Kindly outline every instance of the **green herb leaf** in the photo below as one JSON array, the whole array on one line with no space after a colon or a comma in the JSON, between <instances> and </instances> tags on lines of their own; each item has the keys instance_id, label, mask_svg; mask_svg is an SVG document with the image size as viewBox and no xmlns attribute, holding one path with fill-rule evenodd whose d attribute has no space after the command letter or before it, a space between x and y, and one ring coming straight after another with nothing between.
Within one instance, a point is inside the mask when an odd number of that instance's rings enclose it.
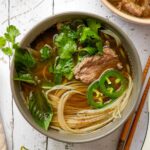
<instances>
[{"instance_id":1,"label":"green herb leaf","mask_svg":"<svg viewBox=\"0 0 150 150\"><path fill-rule=\"evenodd\" d=\"M88 27L82 27L82 30L80 36L80 40L79 38L80 43L84 46L87 46L82 48L82 49L86 51L91 55L93 55L97 53L98 51L98 53L102 53L103 49L103 46L102 41L99 35L97 34L99 33L97 33L90 28Z\"/></svg>"},{"instance_id":2,"label":"green herb leaf","mask_svg":"<svg viewBox=\"0 0 150 150\"><path fill-rule=\"evenodd\" d=\"M68 32L71 30L69 24L61 24L61 26L60 31L63 32L67 33Z\"/></svg>"},{"instance_id":3,"label":"green herb leaf","mask_svg":"<svg viewBox=\"0 0 150 150\"><path fill-rule=\"evenodd\" d=\"M26 67L30 68L34 67L35 63L35 59L33 57L30 53L25 53L22 61Z\"/></svg>"},{"instance_id":4,"label":"green herb leaf","mask_svg":"<svg viewBox=\"0 0 150 150\"><path fill-rule=\"evenodd\" d=\"M6 41L4 37L0 37L0 48L2 48L6 45Z\"/></svg>"},{"instance_id":5,"label":"green herb leaf","mask_svg":"<svg viewBox=\"0 0 150 150\"><path fill-rule=\"evenodd\" d=\"M2 48L3 53L9 56L11 56L13 53L12 49L9 47L6 47Z\"/></svg>"},{"instance_id":6,"label":"green herb leaf","mask_svg":"<svg viewBox=\"0 0 150 150\"><path fill-rule=\"evenodd\" d=\"M55 37L54 42L58 50L58 55L59 53L60 58L64 59L68 59L71 58L73 53L77 50L77 46L76 42L77 34L74 30L70 29L70 26L68 25L63 25L60 33Z\"/></svg>"},{"instance_id":7,"label":"green herb leaf","mask_svg":"<svg viewBox=\"0 0 150 150\"><path fill-rule=\"evenodd\" d=\"M36 63L36 61L34 57L32 55L28 50L19 48L20 49L16 49L15 54L15 67L17 71L17 72L24 71L28 70L34 67Z\"/></svg>"},{"instance_id":8,"label":"green herb leaf","mask_svg":"<svg viewBox=\"0 0 150 150\"><path fill-rule=\"evenodd\" d=\"M15 42L16 37L20 34L19 31L15 26L11 25L7 27L6 32L3 37L1 35L0 40L0 48L4 54L9 55L7 56L11 56L13 54L13 50L17 49L16 48L16 45L19 45L16 43ZM11 46L7 47L6 46L6 42L11 42Z\"/></svg>"},{"instance_id":9,"label":"green herb leaf","mask_svg":"<svg viewBox=\"0 0 150 150\"><path fill-rule=\"evenodd\" d=\"M59 59L57 64L54 69L54 73L63 75L64 76L69 80L71 80L73 77L73 71L74 65L72 57L71 59Z\"/></svg>"},{"instance_id":10,"label":"green herb leaf","mask_svg":"<svg viewBox=\"0 0 150 150\"><path fill-rule=\"evenodd\" d=\"M79 52L83 52L84 51L88 53L88 55L92 55L96 53L97 51L97 49L93 47L88 46L80 49L79 48Z\"/></svg>"},{"instance_id":11,"label":"green herb leaf","mask_svg":"<svg viewBox=\"0 0 150 150\"><path fill-rule=\"evenodd\" d=\"M100 40L96 42L96 47L98 51L99 54L102 54L103 50L103 45L101 39Z\"/></svg>"},{"instance_id":12,"label":"green herb leaf","mask_svg":"<svg viewBox=\"0 0 150 150\"><path fill-rule=\"evenodd\" d=\"M31 84L36 84L36 83L32 75L30 74L19 74L18 76L13 79L15 80L25 82Z\"/></svg>"},{"instance_id":13,"label":"green herb leaf","mask_svg":"<svg viewBox=\"0 0 150 150\"><path fill-rule=\"evenodd\" d=\"M61 33L65 33L67 37L73 40L77 39L77 33L72 29L71 29L70 25L66 24L63 24L61 27Z\"/></svg>"},{"instance_id":14,"label":"green herb leaf","mask_svg":"<svg viewBox=\"0 0 150 150\"><path fill-rule=\"evenodd\" d=\"M55 73L54 80L54 82L56 85L61 84L62 80L62 74L60 73Z\"/></svg>"},{"instance_id":15,"label":"green herb leaf","mask_svg":"<svg viewBox=\"0 0 150 150\"><path fill-rule=\"evenodd\" d=\"M53 83L48 81L44 81L43 83L42 81L41 88L44 89L50 89L55 85Z\"/></svg>"},{"instance_id":16,"label":"green herb leaf","mask_svg":"<svg viewBox=\"0 0 150 150\"><path fill-rule=\"evenodd\" d=\"M49 103L48 103L46 98L41 91L37 90L38 91L33 92L29 98L29 109L36 123L41 127L46 130L48 130L50 124L52 119L53 114L52 109Z\"/></svg>"},{"instance_id":17,"label":"green herb leaf","mask_svg":"<svg viewBox=\"0 0 150 150\"><path fill-rule=\"evenodd\" d=\"M13 25L11 25L7 27L6 31L7 31L4 35L7 41L8 41L12 43L14 43L17 36L21 34L20 33L18 29Z\"/></svg>"},{"instance_id":18,"label":"green herb leaf","mask_svg":"<svg viewBox=\"0 0 150 150\"><path fill-rule=\"evenodd\" d=\"M52 48L48 45L45 45L44 47L40 49L41 58L44 60L48 59L49 58L50 58L52 52Z\"/></svg>"},{"instance_id":19,"label":"green herb leaf","mask_svg":"<svg viewBox=\"0 0 150 150\"><path fill-rule=\"evenodd\" d=\"M91 44L96 41L100 40L100 37L97 35L99 34L97 34L92 30L88 27L83 27L83 28L80 39L79 40L81 44L86 43Z\"/></svg>"},{"instance_id":20,"label":"green herb leaf","mask_svg":"<svg viewBox=\"0 0 150 150\"><path fill-rule=\"evenodd\" d=\"M98 30L101 26L101 23L95 19L91 19L90 18L86 19L86 20L89 28L97 34L98 34Z\"/></svg>"},{"instance_id":21,"label":"green herb leaf","mask_svg":"<svg viewBox=\"0 0 150 150\"><path fill-rule=\"evenodd\" d=\"M79 53L77 57L77 63L79 63L87 56L86 53L84 54Z\"/></svg>"},{"instance_id":22,"label":"green herb leaf","mask_svg":"<svg viewBox=\"0 0 150 150\"><path fill-rule=\"evenodd\" d=\"M68 59L72 57L72 54L76 51L77 47L76 43L73 41L68 39L67 42L62 46L64 47L59 48L58 52L60 57L60 58L64 59Z\"/></svg>"},{"instance_id":23,"label":"green herb leaf","mask_svg":"<svg viewBox=\"0 0 150 150\"><path fill-rule=\"evenodd\" d=\"M14 43L13 45L13 49L16 49L14 50L19 49L19 43Z\"/></svg>"}]
</instances>

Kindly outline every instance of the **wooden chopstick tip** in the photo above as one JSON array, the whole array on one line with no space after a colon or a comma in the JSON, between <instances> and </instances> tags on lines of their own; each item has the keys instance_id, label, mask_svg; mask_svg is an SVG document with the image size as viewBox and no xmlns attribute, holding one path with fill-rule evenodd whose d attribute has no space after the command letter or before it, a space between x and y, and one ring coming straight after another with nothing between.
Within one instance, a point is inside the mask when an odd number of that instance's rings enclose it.
<instances>
[{"instance_id":1,"label":"wooden chopstick tip","mask_svg":"<svg viewBox=\"0 0 150 150\"><path fill-rule=\"evenodd\" d=\"M125 143L127 139L129 132L130 131L133 120L134 115L133 114L135 113L132 113L126 122L121 133L119 142L118 143L118 149L116 150L120 150L121 147L122 149L123 150L124 149ZM149 56L143 71L142 82L143 84L145 80L149 69L150 67L150 54Z\"/></svg>"}]
</instances>

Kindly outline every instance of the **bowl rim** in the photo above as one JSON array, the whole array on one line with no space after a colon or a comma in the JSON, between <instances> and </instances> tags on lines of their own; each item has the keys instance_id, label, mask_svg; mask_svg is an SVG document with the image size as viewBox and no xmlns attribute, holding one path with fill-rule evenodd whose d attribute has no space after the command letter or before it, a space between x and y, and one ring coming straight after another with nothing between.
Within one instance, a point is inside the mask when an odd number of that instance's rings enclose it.
<instances>
[{"instance_id":1,"label":"bowl rim","mask_svg":"<svg viewBox=\"0 0 150 150\"><path fill-rule=\"evenodd\" d=\"M129 22L130 22L143 25L150 25L150 18L139 18L128 14L121 11L116 8L109 2L107 1L109 0L101 0L104 5L110 10L114 13L116 14L120 17L128 21Z\"/></svg>"},{"instance_id":2,"label":"bowl rim","mask_svg":"<svg viewBox=\"0 0 150 150\"><path fill-rule=\"evenodd\" d=\"M114 28L125 38L126 38L129 44L130 46L131 44L132 49L134 52L138 60L137 62L139 67L139 73L140 71L139 78L139 83L140 87L137 92L137 99L133 106L132 106L131 110L129 110L128 114L125 115L122 121L118 122L116 126L112 128L108 131L102 135L96 136L91 138L80 140L73 140L69 139L69 140L62 139L58 139L48 134L48 131L46 131L40 127L33 121L30 120L28 116L22 108L17 97L17 95L14 86L13 73L14 75L14 55L11 63L10 78L12 94L14 98L16 104L19 110L25 119L31 126L42 134L48 137L61 142L74 143L82 143L91 142L102 138L110 134L119 128L127 119L134 110L136 106L136 102L139 101L139 98L138 98L140 94L142 82L142 71L141 62L138 54L133 44L126 34L116 25L105 18L96 14L87 12L79 11L68 11L64 12L58 13L52 16L50 16L44 19L32 27L23 37L20 43L22 44L27 36L30 35L34 28L36 28L39 26L40 26L46 21L53 18L58 17L62 17L66 15L82 15L91 17L96 18L100 20L106 22L104 23L108 24Z\"/></svg>"}]
</instances>

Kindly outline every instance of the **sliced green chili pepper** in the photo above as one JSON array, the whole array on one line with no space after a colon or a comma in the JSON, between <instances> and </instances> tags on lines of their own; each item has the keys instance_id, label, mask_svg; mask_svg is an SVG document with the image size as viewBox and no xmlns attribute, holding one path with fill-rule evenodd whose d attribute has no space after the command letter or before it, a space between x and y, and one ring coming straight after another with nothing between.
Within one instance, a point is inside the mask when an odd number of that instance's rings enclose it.
<instances>
[{"instance_id":1,"label":"sliced green chili pepper","mask_svg":"<svg viewBox=\"0 0 150 150\"><path fill-rule=\"evenodd\" d=\"M95 108L100 108L104 107L104 104L102 100L101 100L98 102L94 101L94 97L93 99L94 95L94 91L96 93L98 92L94 90L100 89L99 88L99 81L97 80L93 82L88 88L87 97L88 101L89 102L87 103ZM97 93L96 95L98 95Z\"/></svg>"},{"instance_id":2,"label":"sliced green chili pepper","mask_svg":"<svg viewBox=\"0 0 150 150\"><path fill-rule=\"evenodd\" d=\"M117 98L122 95L125 90L126 90L127 86L127 80L119 71L115 70L110 70L106 71L100 78L99 81L100 87L100 91L105 95L109 97L114 99ZM115 78L115 83L118 84L119 82L120 86L120 87L116 90L107 86L108 82L107 84L109 78L111 77Z\"/></svg>"},{"instance_id":3,"label":"sliced green chili pepper","mask_svg":"<svg viewBox=\"0 0 150 150\"><path fill-rule=\"evenodd\" d=\"M114 102L116 98L117 98L122 95L125 90L127 87L127 80L119 71L115 70L109 70L105 72L100 78L89 85L87 95L88 103L89 105L94 107L95 108L102 108ZM112 77L115 78L115 84L120 84L120 86L116 91L112 84L111 80L108 78ZM110 98L109 102L106 102L106 104L103 100L103 95ZM99 100L97 103L94 99L94 93L96 94L95 97L95 98Z\"/></svg>"},{"instance_id":4,"label":"sliced green chili pepper","mask_svg":"<svg viewBox=\"0 0 150 150\"><path fill-rule=\"evenodd\" d=\"M112 99L110 99L108 103L104 103L103 98L100 96L103 96L103 93L99 92L98 89L100 88L99 81L100 80L97 80L93 82L88 88L87 96L88 102L89 105L95 108L102 108L112 103L113 102L115 101ZM95 97L100 101L96 102L94 99L94 93L97 95Z\"/></svg>"}]
</instances>

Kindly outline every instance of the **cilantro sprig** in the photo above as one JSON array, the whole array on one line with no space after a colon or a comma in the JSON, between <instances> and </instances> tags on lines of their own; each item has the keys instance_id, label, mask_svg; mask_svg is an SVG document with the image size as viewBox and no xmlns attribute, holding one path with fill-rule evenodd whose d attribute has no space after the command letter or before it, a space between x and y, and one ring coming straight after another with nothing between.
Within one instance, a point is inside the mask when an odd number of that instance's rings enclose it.
<instances>
[{"instance_id":1,"label":"cilantro sprig","mask_svg":"<svg viewBox=\"0 0 150 150\"><path fill-rule=\"evenodd\" d=\"M9 25L6 30L6 31L3 36L0 36L0 48L3 53L9 56L10 56L12 55L14 50L17 45L18 47L18 43L16 43L16 37L20 35L20 33L18 29L13 25Z\"/></svg>"}]
</instances>

